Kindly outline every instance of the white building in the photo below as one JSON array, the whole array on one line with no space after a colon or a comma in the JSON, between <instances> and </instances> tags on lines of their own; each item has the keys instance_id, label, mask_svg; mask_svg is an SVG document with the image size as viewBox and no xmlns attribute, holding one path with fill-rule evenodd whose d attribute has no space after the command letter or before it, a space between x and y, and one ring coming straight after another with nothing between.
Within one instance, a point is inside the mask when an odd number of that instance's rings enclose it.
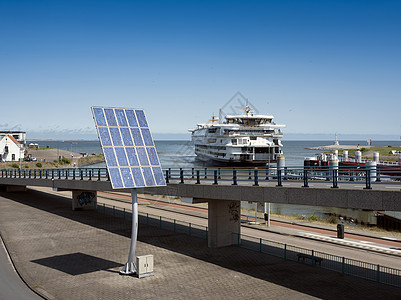
<instances>
[{"instance_id":1,"label":"white building","mask_svg":"<svg viewBox=\"0 0 401 300\"><path fill-rule=\"evenodd\" d=\"M7 134L0 137L0 162L4 162L17 161L24 158L24 149L23 145L18 142L11 134Z\"/></svg>"},{"instance_id":2,"label":"white building","mask_svg":"<svg viewBox=\"0 0 401 300\"><path fill-rule=\"evenodd\" d=\"M17 142L25 147L26 145L26 132L22 131L0 131L0 141L4 136L8 135L12 136Z\"/></svg>"}]
</instances>

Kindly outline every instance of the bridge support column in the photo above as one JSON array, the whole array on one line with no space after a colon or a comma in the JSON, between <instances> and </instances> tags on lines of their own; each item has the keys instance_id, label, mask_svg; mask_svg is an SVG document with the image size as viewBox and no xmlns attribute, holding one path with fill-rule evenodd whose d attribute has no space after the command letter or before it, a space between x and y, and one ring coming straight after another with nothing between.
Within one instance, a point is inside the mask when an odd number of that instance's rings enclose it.
<instances>
[{"instance_id":1,"label":"bridge support column","mask_svg":"<svg viewBox=\"0 0 401 300\"><path fill-rule=\"evenodd\" d=\"M228 246L232 245L237 243L238 238L238 234L240 234L241 222L240 218L241 216L241 206L240 201L233 201L210 199L208 202L208 247L214 248Z\"/></svg>"},{"instance_id":2,"label":"bridge support column","mask_svg":"<svg viewBox=\"0 0 401 300\"><path fill-rule=\"evenodd\" d=\"M95 210L97 205L97 191L87 191L73 190L72 193L72 210L84 209Z\"/></svg>"}]
</instances>

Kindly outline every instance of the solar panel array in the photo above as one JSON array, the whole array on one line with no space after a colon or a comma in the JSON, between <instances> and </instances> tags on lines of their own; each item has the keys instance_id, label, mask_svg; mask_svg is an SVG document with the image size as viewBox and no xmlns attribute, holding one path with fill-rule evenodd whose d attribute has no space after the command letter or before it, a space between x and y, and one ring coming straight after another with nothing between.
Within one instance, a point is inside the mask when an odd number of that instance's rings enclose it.
<instances>
[{"instance_id":1,"label":"solar panel array","mask_svg":"<svg viewBox=\"0 0 401 300\"><path fill-rule=\"evenodd\" d=\"M151 135L144 111L140 109L110 108L99 107L92 107L92 111L109 173L111 182L113 188L130 188L156 186L162 186L166 185L153 139Z\"/></svg>"}]
</instances>

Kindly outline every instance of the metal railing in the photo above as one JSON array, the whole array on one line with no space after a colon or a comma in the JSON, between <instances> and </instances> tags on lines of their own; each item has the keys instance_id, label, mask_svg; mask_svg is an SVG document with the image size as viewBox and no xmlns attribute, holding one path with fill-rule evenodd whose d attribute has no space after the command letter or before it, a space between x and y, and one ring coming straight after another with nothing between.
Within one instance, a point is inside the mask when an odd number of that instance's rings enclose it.
<instances>
[{"instance_id":1,"label":"metal railing","mask_svg":"<svg viewBox=\"0 0 401 300\"><path fill-rule=\"evenodd\" d=\"M394 181L400 181L401 177L401 166L400 168L362 167L331 167L282 167L248 168L212 168L194 169L196 168L186 169L182 168L178 169L168 169L164 171L166 182L179 181L179 183L193 183L198 184L207 183L211 183L215 185L224 184L238 185L241 183L252 183L253 186L258 186L265 182L276 182L276 186L282 187L285 181L303 181L302 187L309 187L309 182L326 181L332 182L332 188L339 188L339 182L352 182L365 184L365 189L372 189L372 182L380 182L384 179Z\"/></svg>"},{"instance_id":2,"label":"metal railing","mask_svg":"<svg viewBox=\"0 0 401 300\"><path fill-rule=\"evenodd\" d=\"M163 171L167 183L174 181L179 183L212 184L216 185L220 184L233 185L245 184L249 185L258 186L264 183L273 182L279 187L290 181L298 181L303 182L302 187L308 188L311 182L327 181L332 183L332 188L339 188L339 182L352 182L365 184L365 189L372 189L372 183L384 180L395 182L401 181L401 168L393 167L391 168L378 166L373 168L371 167L329 166L327 167L275 167L253 168L218 168L186 169L182 168L178 169L166 169ZM4 169L0 170L0 178L18 178L41 179L55 179L105 181L110 180L107 168L67 168L63 169Z\"/></svg>"},{"instance_id":3,"label":"metal railing","mask_svg":"<svg viewBox=\"0 0 401 300\"><path fill-rule=\"evenodd\" d=\"M41 179L54 179L79 180L92 180L94 181L99 180L108 181L110 180L108 172L106 168L64 168L62 169L2 169L0 172L0 178L8 178Z\"/></svg>"},{"instance_id":4,"label":"metal railing","mask_svg":"<svg viewBox=\"0 0 401 300\"><path fill-rule=\"evenodd\" d=\"M234 233L232 235L232 243L237 246L251 250L298 262L309 264L315 267L319 267L340 273L398 287L401 287L401 270L393 268L335 255L278 242L274 242L265 239Z\"/></svg>"}]
</instances>

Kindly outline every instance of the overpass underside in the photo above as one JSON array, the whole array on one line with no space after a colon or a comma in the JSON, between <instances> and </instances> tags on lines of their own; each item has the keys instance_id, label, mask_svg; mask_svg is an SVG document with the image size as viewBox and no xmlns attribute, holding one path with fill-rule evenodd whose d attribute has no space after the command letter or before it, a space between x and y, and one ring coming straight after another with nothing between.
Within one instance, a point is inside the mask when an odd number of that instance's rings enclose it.
<instances>
[{"instance_id":1,"label":"overpass underside","mask_svg":"<svg viewBox=\"0 0 401 300\"><path fill-rule=\"evenodd\" d=\"M192 202L208 202L209 206L208 221L208 241L209 247L221 247L233 244L232 233L240 233L240 201L264 202L290 204L335 207L356 209L401 211L401 192L397 190L393 191L379 190L319 188L291 187L257 186L224 185L185 183L170 183L165 187L139 188L136 192L145 194L162 195L192 198ZM82 193L89 192L93 193L91 207L96 199L96 191L109 191L113 190L109 181L96 180L98 181L79 180L7 178L0 178L0 185L6 186L9 191L24 190L26 186L43 186L52 188L56 190L68 190L73 191L73 209L80 208L86 208L85 200L90 196Z\"/></svg>"}]
</instances>

